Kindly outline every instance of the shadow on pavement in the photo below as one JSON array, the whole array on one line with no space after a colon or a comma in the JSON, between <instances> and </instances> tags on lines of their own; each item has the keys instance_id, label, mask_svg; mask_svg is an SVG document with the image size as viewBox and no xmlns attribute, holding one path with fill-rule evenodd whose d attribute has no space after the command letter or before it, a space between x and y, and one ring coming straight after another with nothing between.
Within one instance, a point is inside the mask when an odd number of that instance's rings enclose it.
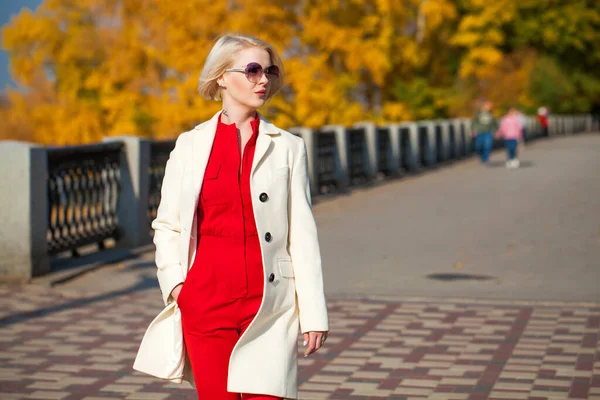
<instances>
[{"instance_id":1,"label":"shadow on pavement","mask_svg":"<svg viewBox=\"0 0 600 400\"><path fill-rule=\"evenodd\" d=\"M129 271L133 271L146 269L150 268L156 270L156 264L152 261L145 261L143 262L136 263L127 267L128 272Z\"/></svg>"},{"instance_id":2,"label":"shadow on pavement","mask_svg":"<svg viewBox=\"0 0 600 400\"><path fill-rule=\"evenodd\" d=\"M64 303L31 311L17 313L0 318L0 327L4 327L41 317L45 317L52 314L74 308L87 306L91 304L100 302L121 296L143 291L158 286L156 278L154 277L141 276L135 285L122 289L97 295L92 297L72 300ZM145 262L135 266L135 268L146 268L148 263Z\"/></svg>"}]
</instances>

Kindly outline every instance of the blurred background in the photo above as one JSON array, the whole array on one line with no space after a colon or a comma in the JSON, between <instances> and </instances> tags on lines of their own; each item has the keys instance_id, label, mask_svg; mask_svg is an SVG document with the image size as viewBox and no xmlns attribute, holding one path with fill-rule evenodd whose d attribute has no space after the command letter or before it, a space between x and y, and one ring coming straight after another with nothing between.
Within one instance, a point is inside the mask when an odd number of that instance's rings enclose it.
<instances>
[{"instance_id":1,"label":"blurred background","mask_svg":"<svg viewBox=\"0 0 600 400\"><path fill-rule=\"evenodd\" d=\"M294 126L318 127L328 124L351 125L360 121L387 122L472 116L477 99L487 98L494 102L497 116L513 105L531 114L544 104L554 113L597 113L600 108L600 4L595 0L357 0L335 1L295 0L180 0L176 2L161 0L0 0L1 30L3 52L0 61L1 96L0 101L0 139L14 139L56 145L99 142L103 137L126 134L158 139L170 138L213 115L221 104L202 100L196 91L197 80L207 54L218 34L236 32L256 36L274 44L284 57L287 85L265 108L263 113L284 129Z\"/></svg>"}]
</instances>

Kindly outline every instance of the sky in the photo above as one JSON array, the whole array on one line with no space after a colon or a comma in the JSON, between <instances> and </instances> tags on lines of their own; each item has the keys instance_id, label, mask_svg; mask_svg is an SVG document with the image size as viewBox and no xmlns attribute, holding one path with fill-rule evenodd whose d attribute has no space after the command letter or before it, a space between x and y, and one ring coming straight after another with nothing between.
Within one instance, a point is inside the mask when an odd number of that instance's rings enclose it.
<instances>
[{"instance_id":1,"label":"sky","mask_svg":"<svg viewBox=\"0 0 600 400\"><path fill-rule=\"evenodd\" d=\"M21 9L25 7L35 9L43 0L0 0L0 26L2 26L9 22L12 15L18 14ZM0 90L4 90L7 85L11 82L9 71L9 64L7 52L0 51ZM1 41L0 46L1 48Z\"/></svg>"}]
</instances>

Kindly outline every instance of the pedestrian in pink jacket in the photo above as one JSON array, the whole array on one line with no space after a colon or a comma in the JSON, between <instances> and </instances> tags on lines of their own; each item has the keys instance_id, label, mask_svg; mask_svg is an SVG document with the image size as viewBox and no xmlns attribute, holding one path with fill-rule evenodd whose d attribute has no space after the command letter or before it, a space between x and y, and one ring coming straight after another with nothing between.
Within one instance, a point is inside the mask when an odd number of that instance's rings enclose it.
<instances>
[{"instance_id":1,"label":"pedestrian in pink jacket","mask_svg":"<svg viewBox=\"0 0 600 400\"><path fill-rule=\"evenodd\" d=\"M506 168L518 168L520 164L519 160L517 158L518 143L522 138L523 130L518 111L513 107L511 107L508 112L503 118L496 134L496 138L503 138L505 147L507 150L507 155Z\"/></svg>"}]
</instances>

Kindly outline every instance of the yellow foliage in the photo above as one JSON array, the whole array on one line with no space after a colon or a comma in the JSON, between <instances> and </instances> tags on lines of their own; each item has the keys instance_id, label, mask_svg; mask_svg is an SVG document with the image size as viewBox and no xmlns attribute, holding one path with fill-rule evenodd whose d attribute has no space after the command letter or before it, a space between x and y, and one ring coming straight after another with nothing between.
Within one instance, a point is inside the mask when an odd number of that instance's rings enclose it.
<instances>
[{"instance_id":1,"label":"yellow foliage","mask_svg":"<svg viewBox=\"0 0 600 400\"><path fill-rule=\"evenodd\" d=\"M350 125L369 119L386 123L441 114L469 114L471 98L486 95L502 104L518 99L521 104L530 104L528 78L536 55L524 53L505 54L508 41L506 25L518 17L520 8L545 11L533 26L539 34L538 42L559 48L590 49L593 58L600 59L600 48L590 46L598 37L599 12L587 13L580 0L574 0L557 11L547 7L549 0L460 0L270 0L180 0L175 3L163 0L45 0L35 12L24 10L2 29L2 43L10 56L12 76L20 88L7 91L5 104L0 104L0 138L15 138L49 144L69 144L101 141L104 136L130 134L162 139L170 138L210 117L221 105L204 100L196 93L197 79L206 57L218 35L229 32L253 35L272 43L283 56L286 69L286 88L264 107L263 113L283 128L294 126L319 127L328 124ZM404 87L417 91L403 98ZM414 82L425 82L423 91Z\"/></svg>"},{"instance_id":2,"label":"yellow foliage","mask_svg":"<svg viewBox=\"0 0 600 400\"><path fill-rule=\"evenodd\" d=\"M407 107L404 103L396 102L388 102L384 105L383 112L383 117L382 121L404 121L413 119L413 115L410 112Z\"/></svg>"}]
</instances>

